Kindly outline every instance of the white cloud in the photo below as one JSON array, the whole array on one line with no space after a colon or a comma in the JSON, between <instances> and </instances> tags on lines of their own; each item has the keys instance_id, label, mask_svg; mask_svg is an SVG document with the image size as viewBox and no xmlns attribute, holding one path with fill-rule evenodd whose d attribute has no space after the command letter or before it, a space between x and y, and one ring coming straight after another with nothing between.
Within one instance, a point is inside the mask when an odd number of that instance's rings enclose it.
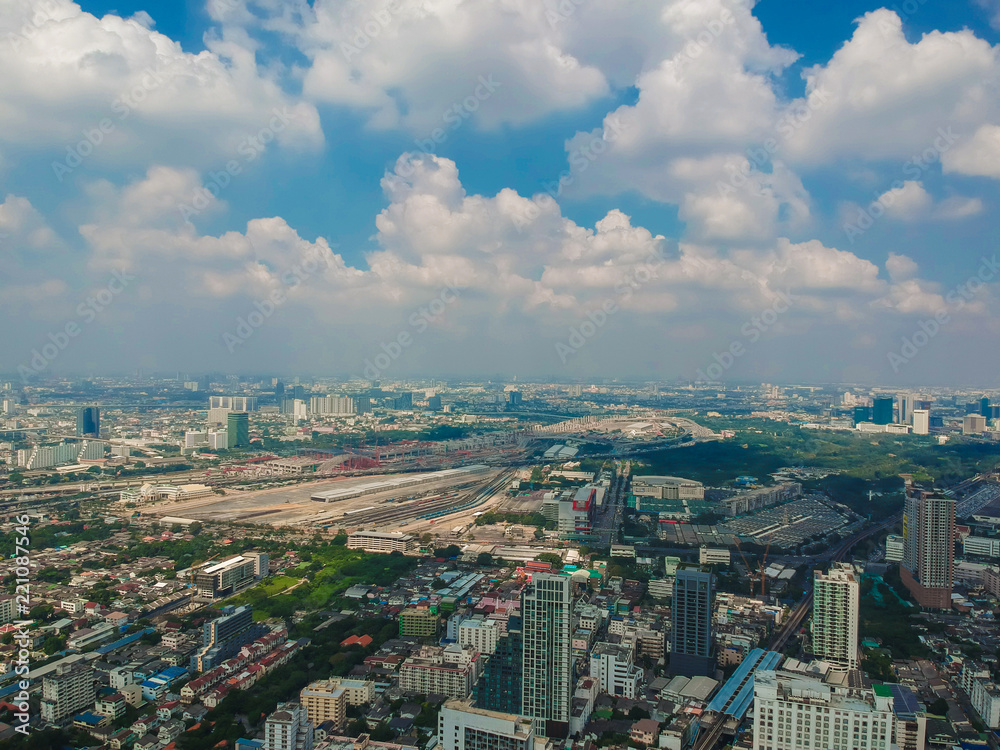
<instances>
[{"instance_id":1,"label":"white cloud","mask_svg":"<svg viewBox=\"0 0 1000 750\"><path fill-rule=\"evenodd\" d=\"M20 148L54 150L57 159L75 170L80 156L88 164L145 166L150 161L203 166L234 157L241 144L267 126L278 112L289 120L275 138L282 146L314 147L323 141L315 108L284 93L278 83L256 65L253 52L234 43L219 42L214 50L195 54L185 53L177 42L151 29L149 16L143 13L126 20L111 14L98 19L68 0L48 0L43 5L22 0L6 3L0 18L0 67L5 73L0 93L0 110L4 123L0 140Z\"/></svg>"},{"instance_id":2,"label":"white cloud","mask_svg":"<svg viewBox=\"0 0 1000 750\"><path fill-rule=\"evenodd\" d=\"M819 164L838 158L905 159L934 147L940 129L953 128L957 136L1000 114L992 83L998 79L996 50L969 30L954 32L930 32L912 45L905 37L898 14L884 8L863 15L853 35L825 65L816 65L805 72L808 91L822 91L829 100L788 137L789 159L800 163Z\"/></svg>"},{"instance_id":3,"label":"white cloud","mask_svg":"<svg viewBox=\"0 0 1000 750\"><path fill-rule=\"evenodd\" d=\"M894 188L879 196L878 202L885 206L885 212L888 217L904 220L914 219L925 216L934 201L919 181L905 181L901 188Z\"/></svg>"},{"instance_id":4,"label":"white cloud","mask_svg":"<svg viewBox=\"0 0 1000 750\"><path fill-rule=\"evenodd\" d=\"M954 148L943 154L942 162L945 173L955 173L976 176L982 176L1000 179L1000 125L985 124L977 129L971 139L958 143Z\"/></svg>"}]
</instances>

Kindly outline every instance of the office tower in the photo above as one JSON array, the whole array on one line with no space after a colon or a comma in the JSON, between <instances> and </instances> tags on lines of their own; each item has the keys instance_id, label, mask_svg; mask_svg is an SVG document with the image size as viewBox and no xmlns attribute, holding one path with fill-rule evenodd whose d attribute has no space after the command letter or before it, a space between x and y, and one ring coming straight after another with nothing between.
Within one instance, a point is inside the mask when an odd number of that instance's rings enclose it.
<instances>
[{"instance_id":1,"label":"office tower","mask_svg":"<svg viewBox=\"0 0 1000 750\"><path fill-rule=\"evenodd\" d=\"M929 434L930 418L929 410L925 409L914 409L912 413L913 434L925 435Z\"/></svg>"},{"instance_id":2,"label":"office tower","mask_svg":"<svg viewBox=\"0 0 1000 750\"><path fill-rule=\"evenodd\" d=\"M991 411L989 398L987 396L983 396L980 401L980 415L985 417L988 419L991 415Z\"/></svg>"},{"instance_id":3,"label":"office tower","mask_svg":"<svg viewBox=\"0 0 1000 750\"><path fill-rule=\"evenodd\" d=\"M361 395L353 397L355 405L355 410L357 414L362 414L371 413L372 407L371 397L366 395Z\"/></svg>"},{"instance_id":4,"label":"office tower","mask_svg":"<svg viewBox=\"0 0 1000 750\"><path fill-rule=\"evenodd\" d=\"M228 442L229 448L250 448L249 429L249 418L247 413L243 412L235 412L227 414L227 422Z\"/></svg>"},{"instance_id":5,"label":"office tower","mask_svg":"<svg viewBox=\"0 0 1000 750\"><path fill-rule=\"evenodd\" d=\"M277 709L265 721L265 731L264 750L313 750L313 726L307 719L301 705L296 702L278 703Z\"/></svg>"},{"instance_id":6,"label":"office tower","mask_svg":"<svg viewBox=\"0 0 1000 750\"><path fill-rule=\"evenodd\" d=\"M305 400L307 396L306 390L304 386L296 384L291 389L287 389L286 393L287 397L294 399Z\"/></svg>"},{"instance_id":7,"label":"office tower","mask_svg":"<svg viewBox=\"0 0 1000 750\"><path fill-rule=\"evenodd\" d=\"M812 638L813 654L843 670L856 669L859 665L858 652L859 583L852 565L844 563L836 563L826 574L816 570L814 577L814 593L812 617Z\"/></svg>"},{"instance_id":8,"label":"office tower","mask_svg":"<svg viewBox=\"0 0 1000 750\"><path fill-rule=\"evenodd\" d=\"M892 692L884 685L876 685L871 688L843 687L827 683L816 677L774 670L761 670L754 673L753 688L754 721L753 728L753 750L891 750L894 725Z\"/></svg>"},{"instance_id":9,"label":"office tower","mask_svg":"<svg viewBox=\"0 0 1000 750\"><path fill-rule=\"evenodd\" d=\"M493 711L475 707L468 701L452 699L444 703L438 717L438 740L441 750L533 750L536 745L536 732L531 721L513 713Z\"/></svg>"},{"instance_id":10,"label":"office tower","mask_svg":"<svg viewBox=\"0 0 1000 750\"><path fill-rule=\"evenodd\" d=\"M985 431L987 426L987 422L986 418L978 414L966 414L964 418L963 427L963 435L978 435Z\"/></svg>"},{"instance_id":11,"label":"office tower","mask_svg":"<svg viewBox=\"0 0 1000 750\"><path fill-rule=\"evenodd\" d=\"M65 664L59 665L54 672L45 676L42 681L41 717L44 723L51 725L60 724L71 716L93 704L96 698L95 672L89 663L76 663L71 665Z\"/></svg>"},{"instance_id":12,"label":"office tower","mask_svg":"<svg viewBox=\"0 0 1000 750\"><path fill-rule=\"evenodd\" d=\"M441 410L442 406L442 401L441 396L437 395L432 395L427 399L428 403L428 409L431 410L437 411Z\"/></svg>"},{"instance_id":13,"label":"office tower","mask_svg":"<svg viewBox=\"0 0 1000 750\"><path fill-rule=\"evenodd\" d=\"M476 684L475 693L475 702L478 707L494 711L517 714L521 713L522 696L523 643L521 618L512 615L508 620L507 631L499 637L495 650L486 663L483 673Z\"/></svg>"},{"instance_id":14,"label":"office tower","mask_svg":"<svg viewBox=\"0 0 1000 750\"><path fill-rule=\"evenodd\" d=\"M571 580L569 576L541 573L535 573L522 594L521 616L523 625L522 694L522 714L534 720L536 732L549 737L567 737L572 696L571 613Z\"/></svg>"},{"instance_id":15,"label":"office tower","mask_svg":"<svg viewBox=\"0 0 1000 750\"><path fill-rule=\"evenodd\" d=\"M226 409L236 412L248 412L257 410L257 397L233 396L210 396L209 403L209 409Z\"/></svg>"},{"instance_id":16,"label":"office tower","mask_svg":"<svg viewBox=\"0 0 1000 750\"><path fill-rule=\"evenodd\" d=\"M714 578L712 574L695 567L682 567L677 570L673 587L670 671L675 675L692 676L712 676L715 670L715 662L712 646L712 605L714 593Z\"/></svg>"},{"instance_id":17,"label":"office tower","mask_svg":"<svg viewBox=\"0 0 1000 750\"><path fill-rule=\"evenodd\" d=\"M903 424L910 424L912 417L912 413L914 409L914 395L907 393L902 393L897 395L898 413L898 423Z\"/></svg>"},{"instance_id":18,"label":"office tower","mask_svg":"<svg viewBox=\"0 0 1000 750\"><path fill-rule=\"evenodd\" d=\"M239 607L227 606L222 609L222 616L203 625L203 645L191 657L191 671L206 671L213 668L239 651L241 647L266 634L269 630L261 623L254 623L252 606L244 605Z\"/></svg>"},{"instance_id":19,"label":"office tower","mask_svg":"<svg viewBox=\"0 0 1000 750\"><path fill-rule=\"evenodd\" d=\"M275 384L275 390L274 390L276 402L280 403L283 399L285 394L285 386L283 382L279 381Z\"/></svg>"},{"instance_id":20,"label":"office tower","mask_svg":"<svg viewBox=\"0 0 1000 750\"><path fill-rule=\"evenodd\" d=\"M91 437L99 437L100 433L100 414L99 407L95 406L87 406L79 409L77 416L77 423L76 432L78 436Z\"/></svg>"},{"instance_id":21,"label":"office tower","mask_svg":"<svg viewBox=\"0 0 1000 750\"><path fill-rule=\"evenodd\" d=\"M965 414L980 414L981 406L980 402L971 402L965 404Z\"/></svg>"},{"instance_id":22,"label":"office tower","mask_svg":"<svg viewBox=\"0 0 1000 750\"><path fill-rule=\"evenodd\" d=\"M873 423L878 424L889 424L893 422L894 410L893 397L877 397L873 399Z\"/></svg>"},{"instance_id":23,"label":"office tower","mask_svg":"<svg viewBox=\"0 0 1000 750\"><path fill-rule=\"evenodd\" d=\"M869 406L856 406L853 410L853 420L855 427L858 423L865 422L870 422L872 419L872 408Z\"/></svg>"},{"instance_id":24,"label":"office tower","mask_svg":"<svg viewBox=\"0 0 1000 750\"><path fill-rule=\"evenodd\" d=\"M945 497L922 496L907 498L904 505L904 558L899 570L904 584L922 607L945 609L950 609L954 566L954 523L955 501Z\"/></svg>"},{"instance_id":25,"label":"office tower","mask_svg":"<svg viewBox=\"0 0 1000 750\"><path fill-rule=\"evenodd\" d=\"M509 400L509 404L512 406L518 406L522 404L522 395L520 391L513 390L510 391L508 396Z\"/></svg>"},{"instance_id":26,"label":"office tower","mask_svg":"<svg viewBox=\"0 0 1000 750\"><path fill-rule=\"evenodd\" d=\"M396 410L411 410L413 407L413 403L412 392L407 391L399 394L397 397L393 399L393 408Z\"/></svg>"}]
</instances>

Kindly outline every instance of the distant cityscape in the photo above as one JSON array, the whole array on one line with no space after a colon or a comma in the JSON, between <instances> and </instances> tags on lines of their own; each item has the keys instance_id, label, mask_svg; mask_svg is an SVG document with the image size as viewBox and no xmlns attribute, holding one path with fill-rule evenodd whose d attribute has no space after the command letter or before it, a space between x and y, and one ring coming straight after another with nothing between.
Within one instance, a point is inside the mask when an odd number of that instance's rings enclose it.
<instances>
[{"instance_id":1,"label":"distant cityscape","mask_svg":"<svg viewBox=\"0 0 1000 750\"><path fill-rule=\"evenodd\" d=\"M1000 483L998 479L999 395L940 389L901 393L861 386L475 382L339 382L295 378L137 377L4 384L0 425L7 594L0 599L6 673L0 691L12 711L24 702L31 727L54 743L145 750L231 746L250 750L492 748L616 747L875 750L976 747L1000 727L995 614L1000 603ZM17 535L31 541L29 558L14 546ZM30 580L30 597L20 598L17 580ZM0 733L16 737L12 713ZM26 684L16 669L30 655Z\"/></svg>"}]
</instances>

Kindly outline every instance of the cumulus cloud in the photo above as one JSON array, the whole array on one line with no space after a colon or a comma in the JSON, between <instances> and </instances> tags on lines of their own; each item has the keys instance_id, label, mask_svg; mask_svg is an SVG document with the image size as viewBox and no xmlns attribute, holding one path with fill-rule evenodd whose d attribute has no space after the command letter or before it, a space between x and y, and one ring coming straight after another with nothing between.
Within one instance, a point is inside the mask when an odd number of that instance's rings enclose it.
<instances>
[{"instance_id":1,"label":"cumulus cloud","mask_svg":"<svg viewBox=\"0 0 1000 750\"><path fill-rule=\"evenodd\" d=\"M313 148L324 141L315 107L288 95L271 76L257 67L252 50L232 43L219 43L216 50L185 54L178 43L151 29L150 17L144 13L125 19L111 14L98 19L69 0L49 0L41 6L29 0L11 0L0 17L0 67L4 72L4 84L0 91L0 107L4 122L0 141L22 149L56 151L56 162L70 168L56 174L62 178L82 163L121 166L148 164L151 159L174 164L203 166L233 156L246 140L258 134L279 113L288 120L275 139L284 146Z\"/></svg>"},{"instance_id":2,"label":"cumulus cloud","mask_svg":"<svg viewBox=\"0 0 1000 750\"><path fill-rule=\"evenodd\" d=\"M954 148L943 154L942 159L943 168L946 173L955 173L967 175L1000 178L1000 125L986 124L978 128L970 139L960 143Z\"/></svg>"}]
</instances>

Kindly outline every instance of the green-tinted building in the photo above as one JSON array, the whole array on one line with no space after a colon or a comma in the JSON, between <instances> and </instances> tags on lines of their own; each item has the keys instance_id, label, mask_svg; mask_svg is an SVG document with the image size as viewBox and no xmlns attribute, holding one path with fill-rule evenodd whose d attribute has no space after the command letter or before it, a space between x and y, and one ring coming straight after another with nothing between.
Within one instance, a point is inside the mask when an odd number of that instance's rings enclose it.
<instances>
[{"instance_id":1,"label":"green-tinted building","mask_svg":"<svg viewBox=\"0 0 1000 750\"><path fill-rule=\"evenodd\" d=\"M248 413L242 412L234 412L227 415L228 448L250 448L249 425L249 417Z\"/></svg>"},{"instance_id":2,"label":"green-tinted building","mask_svg":"<svg viewBox=\"0 0 1000 750\"><path fill-rule=\"evenodd\" d=\"M475 687L475 703L478 708L520 715L522 703L523 643L520 617L513 616L508 619L507 632L500 636L495 651L489 658Z\"/></svg>"},{"instance_id":3,"label":"green-tinted building","mask_svg":"<svg viewBox=\"0 0 1000 750\"><path fill-rule=\"evenodd\" d=\"M894 399L891 397L876 397L873 401L873 423L883 425L894 423Z\"/></svg>"},{"instance_id":4,"label":"green-tinted building","mask_svg":"<svg viewBox=\"0 0 1000 750\"><path fill-rule=\"evenodd\" d=\"M399 636L426 637L436 637L438 632L439 617L435 608L425 607L407 607L399 614Z\"/></svg>"}]
</instances>

